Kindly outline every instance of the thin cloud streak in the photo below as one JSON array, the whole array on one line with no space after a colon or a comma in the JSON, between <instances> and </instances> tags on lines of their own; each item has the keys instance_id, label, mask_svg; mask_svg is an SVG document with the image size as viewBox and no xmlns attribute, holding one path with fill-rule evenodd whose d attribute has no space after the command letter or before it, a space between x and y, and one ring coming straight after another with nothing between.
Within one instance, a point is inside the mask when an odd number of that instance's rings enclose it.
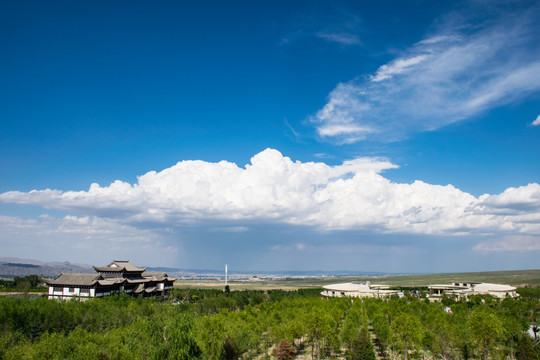
<instances>
[{"instance_id":1,"label":"thin cloud streak","mask_svg":"<svg viewBox=\"0 0 540 360\"><path fill-rule=\"evenodd\" d=\"M342 32L320 32L316 34L317 37L327 41L332 42L338 43L344 45L359 45L363 43L358 36L354 34L350 33Z\"/></svg>"},{"instance_id":2,"label":"thin cloud streak","mask_svg":"<svg viewBox=\"0 0 540 360\"><path fill-rule=\"evenodd\" d=\"M536 251L540 251L540 237L526 236L509 236L502 239L489 242L487 241L478 244L472 249L479 252L515 252Z\"/></svg>"},{"instance_id":3,"label":"thin cloud streak","mask_svg":"<svg viewBox=\"0 0 540 360\"><path fill-rule=\"evenodd\" d=\"M531 14L540 15L536 7L516 16L505 17L478 29L462 24L458 29L445 29L415 44L395 59L383 65L373 74L363 76L345 83L341 83L330 93L327 104L309 119L321 140L339 144L348 144L365 140L386 141L398 141L417 132L434 130L452 123L472 118L494 107L517 102L540 90L540 38L537 23L528 19L534 18ZM342 131L331 131L327 129L339 129Z\"/></svg>"}]
</instances>

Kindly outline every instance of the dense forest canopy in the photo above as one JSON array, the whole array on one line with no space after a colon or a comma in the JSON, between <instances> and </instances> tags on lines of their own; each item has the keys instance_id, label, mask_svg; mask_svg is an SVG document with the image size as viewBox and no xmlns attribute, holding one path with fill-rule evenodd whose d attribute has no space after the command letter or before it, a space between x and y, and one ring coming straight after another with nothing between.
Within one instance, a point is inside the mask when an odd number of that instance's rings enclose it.
<instances>
[{"instance_id":1,"label":"dense forest canopy","mask_svg":"<svg viewBox=\"0 0 540 360\"><path fill-rule=\"evenodd\" d=\"M266 359L292 359L298 356L311 359L341 358L350 359L400 358L415 359L539 359L539 344L528 336L523 336L530 326L540 322L539 289L520 289L521 298L500 300L489 297L472 297L467 301L457 301L447 298L438 303L412 296L383 300L379 299L321 298L319 289L291 291L224 291L218 290L176 289L167 301L130 297L123 295L85 301L51 301L44 298L35 299L0 297L0 359Z\"/></svg>"}]
</instances>

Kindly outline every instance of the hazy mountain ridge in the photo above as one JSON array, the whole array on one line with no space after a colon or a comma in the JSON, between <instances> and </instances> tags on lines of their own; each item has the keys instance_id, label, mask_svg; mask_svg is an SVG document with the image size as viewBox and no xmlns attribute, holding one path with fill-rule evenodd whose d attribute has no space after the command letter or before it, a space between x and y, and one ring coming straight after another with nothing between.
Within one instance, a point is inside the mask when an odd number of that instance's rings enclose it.
<instances>
[{"instance_id":1,"label":"hazy mountain ridge","mask_svg":"<svg viewBox=\"0 0 540 360\"><path fill-rule=\"evenodd\" d=\"M34 275L41 275L45 277L55 277L62 273L94 273L95 271L91 265L87 264L64 262L45 262L33 259L26 259L10 257L0 257L0 277L8 277ZM305 271L256 271L244 270L234 271L229 270L229 275L246 275L244 274L275 276L293 276L320 277L329 276L333 277L346 276L375 276L388 275L388 273L376 272L346 271L325 271L321 270ZM224 275L224 269L219 270L213 269L187 269L168 267L150 267L146 268L148 272L165 272L171 275L207 275L211 276Z\"/></svg>"},{"instance_id":2,"label":"hazy mountain ridge","mask_svg":"<svg viewBox=\"0 0 540 360\"><path fill-rule=\"evenodd\" d=\"M63 272L68 273L93 273L94 269L90 265L82 264L74 264L67 262L60 263L56 262L47 263L36 260L15 258L0 258L0 277L13 277L17 276L40 275L46 277L55 277L59 275Z\"/></svg>"}]
</instances>

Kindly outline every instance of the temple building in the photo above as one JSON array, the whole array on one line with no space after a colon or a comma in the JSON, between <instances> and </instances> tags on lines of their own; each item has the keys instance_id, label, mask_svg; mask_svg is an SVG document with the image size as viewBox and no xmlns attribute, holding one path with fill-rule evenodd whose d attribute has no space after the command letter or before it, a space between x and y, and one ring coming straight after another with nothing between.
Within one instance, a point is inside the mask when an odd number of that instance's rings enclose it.
<instances>
[{"instance_id":1,"label":"temple building","mask_svg":"<svg viewBox=\"0 0 540 360\"><path fill-rule=\"evenodd\" d=\"M142 296L146 297L153 296L166 296L169 291L173 288L173 284L177 277L169 277L165 272L154 273L146 272L147 267L141 268L136 266L128 261L115 260L109 264L101 267L93 266L97 273L95 274L67 274L63 273L53 280L44 280L48 286L48 299L64 299L77 298L82 300L90 298L108 296L108 295L124 293L134 296Z\"/></svg>"}]
</instances>

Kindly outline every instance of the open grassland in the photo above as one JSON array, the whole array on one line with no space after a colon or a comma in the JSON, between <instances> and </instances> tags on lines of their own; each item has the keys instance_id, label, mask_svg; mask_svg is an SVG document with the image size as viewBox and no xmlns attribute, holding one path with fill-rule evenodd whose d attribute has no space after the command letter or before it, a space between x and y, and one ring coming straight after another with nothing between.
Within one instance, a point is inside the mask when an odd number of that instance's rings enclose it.
<instances>
[{"instance_id":1,"label":"open grassland","mask_svg":"<svg viewBox=\"0 0 540 360\"><path fill-rule=\"evenodd\" d=\"M458 273L432 274L395 275L375 276L341 277L327 277L300 279L266 280L252 281L229 281L230 290L269 290L273 289L292 290L296 290L300 288L306 288L321 287L328 284L354 281L359 282L369 281L374 284L381 284L394 286L413 287L420 287L427 286L431 284L446 284L454 282L466 282L471 281L507 284L519 287L533 287L540 288L540 269L530 270ZM175 282L175 287L180 288L224 288L224 282L215 280L179 280Z\"/></svg>"}]
</instances>

